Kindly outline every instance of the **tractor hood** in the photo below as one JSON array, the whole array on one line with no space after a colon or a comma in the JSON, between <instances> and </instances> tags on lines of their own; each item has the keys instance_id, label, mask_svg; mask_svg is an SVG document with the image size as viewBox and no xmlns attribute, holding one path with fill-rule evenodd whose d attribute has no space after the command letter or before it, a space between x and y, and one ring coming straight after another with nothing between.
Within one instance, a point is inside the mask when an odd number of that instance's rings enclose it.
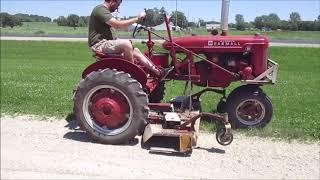
<instances>
[{"instance_id":1,"label":"tractor hood","mask_svg":"<svg viewBox=\"0 0 320 180\"><path fill-rule=\"evenodd\" d=\"M186 36L173 38L173 42L189 50L191 50L197 53L206 52L242 52L247 51L249 47L250 49L254 46L261 46L268 49L269 44L269 40L266 36L258 35L233 36L228 36L198 35L194 35L192 36ZM163 43L163 47L168 50L172 49L171 48L171 44L168 40ZM174 45L176 51L183 51L179 46Z\"/></svg>"}]
</instances>

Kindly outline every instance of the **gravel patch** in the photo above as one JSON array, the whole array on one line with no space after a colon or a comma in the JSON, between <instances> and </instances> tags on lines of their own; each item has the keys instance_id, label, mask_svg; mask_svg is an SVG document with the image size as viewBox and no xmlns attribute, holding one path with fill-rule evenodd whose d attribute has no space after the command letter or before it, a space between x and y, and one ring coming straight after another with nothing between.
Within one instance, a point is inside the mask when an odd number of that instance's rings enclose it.
<instances>
[{"instance_id":1,"label":"gravel patch","mask_svg":"<svg viewBox=\"0 0 320 180\"><path fill-rule=\"evenodd\" d=\"M234 134L234 142L229 146L221 146L216 142L214 134L200 133L197 147L190 156L182 156L178 154L154 154L140 147L140 137L137 137L130 145L105 145L92 142L84 132L69 129L65 120L52 117L22 116L15 116L1 115L1 179L79 179L88 178L93 179L97 178L120 179L201 179L205 178L214 179L259 179L263 178L272 179L320 179L320 142L314 142L305 143L294 141L290 143L282 140L254 137L247 137L238 133Z\"/></svg>"}]
</instances>

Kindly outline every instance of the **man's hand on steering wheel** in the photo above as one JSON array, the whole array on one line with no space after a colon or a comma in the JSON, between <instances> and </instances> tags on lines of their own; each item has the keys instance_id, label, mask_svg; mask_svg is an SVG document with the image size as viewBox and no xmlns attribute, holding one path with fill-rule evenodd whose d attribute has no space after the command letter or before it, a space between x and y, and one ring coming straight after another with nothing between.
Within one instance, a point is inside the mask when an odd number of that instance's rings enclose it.
<instances>
[{"instance_id":1,"label":"man's hand on steering wheel","mask_svg":"<svg viewBox=\"0 0 320 180\"><path fill-rule=\"evenodd\" d=\"M140 32L142 25L137 23L137 24L133 32L133 33L132 37L135 38L136 34L138 34ZM144 11L143 11L137 16L138 20L139 21L144 20L146 16L146 12Z\"/></svg>"},{"instance_id":2,"label":"man's hand on steering wheel","mask_svg":"<svg viewBox=\"0 0 320 180\"><path fill-rule=\"evenodd\" d=\"M137 16L139 21L140 20L141 20L145 18L146 17L146 13L147 12L143 11Z\"/></svg>"}]
</instances>

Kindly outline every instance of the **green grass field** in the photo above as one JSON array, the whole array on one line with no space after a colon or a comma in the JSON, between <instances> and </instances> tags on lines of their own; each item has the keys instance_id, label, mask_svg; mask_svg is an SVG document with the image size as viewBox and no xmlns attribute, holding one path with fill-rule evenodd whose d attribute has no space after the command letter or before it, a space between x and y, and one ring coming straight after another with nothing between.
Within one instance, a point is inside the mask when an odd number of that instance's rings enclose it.
<instances>
[{"instance_id":1,"label":"green grass field","mask_svg":"<svg viewBox=\"0 0 320 180\"><path fill-rule=\"evenodd\" d=\"M24 21L23 26L19 27L19 26L12 28L8 27L4 28L1 29L1 35L11 34L22 35L44 35L53 34L53 35L57 34L76 35L86 35L88 31L88 27L80 27L75 30L71 27L58 26L56 23L42 22L25 22Z\"/></svg>"},{"instance_id":2,"label":"green grass field","mask_svg":"<svg viewBox=\"0 0 320 180\"><path fill-rule=\"evenodd\" d=\"M24 22L22 27L17 27L11 28L9 27L1 29L1 35L5 36L6 35L82 35L86 36L88 31L88 27L80 27L75 29L75 30L71 27L67 27L59 26L55 23L51 22L52 23L36 22ZM244 31L230 30L230 35L252 35L258 32L262 34L266 35L274 39L303 39L316 40L320 40L320 31L285 31L281 32L273 31L262 31L248 30ZM173 32L173 36L190 35L191 33L198 34L210 34L204 29L195 29L190 32ZM117 31L117 36L126 36L130 37L133 32ZM164 31L156 31L160 34L166 36L168 32ZM143 36L147 36L146 32L141 32L140 35Z\"/></svg>"},{"instance_id":3,"label":"green grass field","mask_svg":"<svg viewBox=\"0 0 320 180\"><path fill-rule=\"evenodd\" d=\"M43 116L55 116L65 118L72 112L72 91L75 86L80 81L82 70L89 64L94 62L90 52L85 42L64 42L8 41L1 41L1 113L16 114L35 114ZM320 122L318 118L320 117L320 99L317 94L320 88L320 65L319 61L320 53L320 48L271 47L270 52L271 58L277 61L280 65L277 84L263 87L266 92L272 99L274 107L274 116L271 123L265 128L261 130L254 130L244 131L247 133L262 136L268 136L299 139L320 139ZM203 111L211 112L215 107L220 95L207 93L202 98ZM182 91L184 84L177 81L171 81L167 83L167 91L166 100L183 93ZM205 129L211 128L209 124L203 121L204 126L201 127Z\"/></svg>"}]
</instances>

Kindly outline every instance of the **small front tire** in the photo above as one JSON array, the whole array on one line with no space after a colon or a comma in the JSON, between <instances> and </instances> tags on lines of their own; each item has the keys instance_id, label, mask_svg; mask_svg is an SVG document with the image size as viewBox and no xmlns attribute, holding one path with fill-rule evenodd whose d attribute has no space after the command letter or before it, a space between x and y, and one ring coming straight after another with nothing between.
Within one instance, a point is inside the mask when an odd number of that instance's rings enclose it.
<instances>
[{"instance_id":1,"label":"small front tire","mask_svg":"<svg viewBox=\"0 0 320 180\"><path fill-rule=\"evenodd\" d=\"M233 128L261 128L266 126L270 122L272 118L273 110L272 103L269 97L259 88L252 88L252 86L248 86L248 89L244 86L236 89L236 93L232 92L227 99L226 105L226 109L225 109L228 114L230 122Z\"/></svg>"}]
</instances>

